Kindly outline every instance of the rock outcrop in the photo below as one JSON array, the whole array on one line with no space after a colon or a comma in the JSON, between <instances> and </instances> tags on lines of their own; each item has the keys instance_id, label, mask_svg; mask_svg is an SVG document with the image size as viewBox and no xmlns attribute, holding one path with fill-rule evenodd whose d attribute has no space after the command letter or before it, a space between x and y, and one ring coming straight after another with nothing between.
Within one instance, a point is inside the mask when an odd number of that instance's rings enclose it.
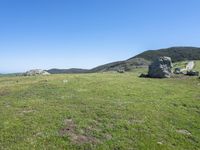
<instances>
[{"instance_id":1,"label":"rock outcrop","mask_svg":"<svg viewBox=\"0 0 200 150\"><path fill-rule=\"evenodd\" d=\"M172 62L170 57L161 57L159 58L152 63L149 67L148 76L152 78L167 78L171 77L172 73Z\"/></svg>"},{"instance_id":2,"label":"rock outcrop","mask_svg":"<svg viewBox=\"0 0 200 150\"><path fill-rule=\"evenodd\" d=\"M35 70L26 71L28 72L24 73L24 76L30 76L43 75L49 75L51 74L46 71L39 69L33 69Z\"/></svg>"}]
</instances>

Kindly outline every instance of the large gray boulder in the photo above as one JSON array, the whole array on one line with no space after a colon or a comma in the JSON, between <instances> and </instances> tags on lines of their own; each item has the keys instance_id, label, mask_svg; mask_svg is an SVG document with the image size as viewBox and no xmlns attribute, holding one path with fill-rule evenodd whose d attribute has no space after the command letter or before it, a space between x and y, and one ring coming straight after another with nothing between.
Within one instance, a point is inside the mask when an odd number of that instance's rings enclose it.
<instances>
[{"instance_id":1,"label":"large gray boulder","mask_svg":"<svg viewBox=\"0 0 200 150\"><path fill-rule=\"evenodd\" d=\"M148 76L152 78L170 78L172 74L172 62L170 57L164 57L166 56L162 57L161 57L154 61L149 67Z\"/></svg>"},{"instance_id":2,"label":"large gray boulder","mask_svg":"<svg viewBox=\"0 0 200 150\"><path fill-rule=\"evenodd\" d=\"M30 76L43 75L49 75L51 74L46 71L39 69L34 69L29 71L28 71L25 73L23 74L26 76Z\"/></svg>"}]
</instances>

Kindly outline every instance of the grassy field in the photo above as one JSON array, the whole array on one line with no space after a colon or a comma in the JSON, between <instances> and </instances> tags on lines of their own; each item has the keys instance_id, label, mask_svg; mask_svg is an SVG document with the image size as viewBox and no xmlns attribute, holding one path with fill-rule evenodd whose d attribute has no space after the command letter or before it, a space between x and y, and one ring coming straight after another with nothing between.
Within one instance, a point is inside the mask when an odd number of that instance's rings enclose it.
<instances>
[{"instance_id":1,"label":"grassy field","mask_svg":"<svg viewBox=\"0 0 200 150\"><path fill-rule=\"evenodd\" d=\"M0 77L0 149L5 150L29 150L34 149L38 150L43 149L53 150L68 149L100 149L104 150L108 149L117 150L124 149L159 150L163 149L174 150L200 150L200 81L197 77L183 78L160 79L138 78L138 74L144 70L138 70L134 73L126 73L122 74L114 73L85 74L77 75L56 75L32 77ZM200 69L200 64L198 61L197 69Z\"/></svg>"}]
</instances>

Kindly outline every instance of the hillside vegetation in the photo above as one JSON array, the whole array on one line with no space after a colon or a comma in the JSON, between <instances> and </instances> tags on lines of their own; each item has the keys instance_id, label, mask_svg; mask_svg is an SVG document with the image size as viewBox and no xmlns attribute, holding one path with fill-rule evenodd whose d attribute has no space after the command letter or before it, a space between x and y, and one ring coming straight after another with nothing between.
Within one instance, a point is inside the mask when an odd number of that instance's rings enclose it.
<instances>
[{"instance_id":1,"label":"hillside vegetation","mask_svg":"<svg viewBox=\"0 0 200 150\"><path fill-rule=\"evenodd\" d=\"M90 71L86 69L70 68L72 69L51 69L46 71L52 74L62 74L67 73L65 74L70 73L87 73Z\"/></svg>"},{"instance_id":2,"label":"hillside vegetation","mask_svg":"<svg viewBox=\"0 0 200 150\"><path fill-rule=\"evenodd\" d=\"M134 59L123 61L115 62L107 64L100 66L97 67L90 70L90 72L100 72L115 71L123 70L125 71L129 71L133 70L137 68L144 68L148 66L151 62L146 60L142 58L134 58Z\"/></svg>"},{"instance_id":3,"label":"hillside vegetation","mask_svg":"<svg viewBox=\"0 0 200 150\"><path fill-rule=\"evenodd\" d=\"M142 58L150 61L154 61L156 59L161 56L166 56L171 57L173 62L183 61L188 60L200 60L200 48L192 47L171 47L171 48L156 50L149 50L142 53L130 59L137 58Z\"/></svg>"},{"instance_id":4,"label":"hillside vegetation","mask_svg":"<svg viewBox=\"0 0 200 150\"><path fill-rule=\"evenodd\" d=\"M161 56L166 56L171 57L173 62L176 62L190 60L200 60L200 48L192 47L172 47L170 48L163 49L157 50L150 50L146 51L127 60L123 61L115 62L106 64L92 69L93 72L97 72L114 71L122 70L127 71L132 71L136 69L137 68L143 68L148 67L149 64L156 59Z\"/></svg>"},{"instance_id":5,"label":"hillside vegetation","mask_svg":"<svg viewBox=\"0 0 200 150\"><path fill-rule=\"evenodd\" d=\"M54 74L73 73L95 73L99 72L118 71L122 70L125 71L133 71L138 68L147 68L151 62L161 56L166 56L171 57L173 62L183 61L190 60L200 60L200 48L192 47L171 47L173 48L169 48L157 50L150 50L146 51L127 60L121 61L113 62L106 64L98 66L92 69L79 69L75 68L69 69L53 69L47 70L49 73Z\"/></svg>"},{"instance_id":6,"label":"hillside vegetation","mask_svg":"<svg viewBox=\"0 0 200 150\"><path fill-rule=\"evenodd\" d=\"M171 149L181 150L185 149L190 150L200 150L200 81L197 77L161 79L138 78L139 73L146 70L140 67L136 72L123 74L113 73L105 73L60 75L25 77L0 77L0 138L0 149L5 149L14 150L18 149L22 150L31 149L92 149L146 149L159 150L164 149L173 150ZM196 68L200 69L200 63L198 62Z\"/></svg>"}]
</instances>

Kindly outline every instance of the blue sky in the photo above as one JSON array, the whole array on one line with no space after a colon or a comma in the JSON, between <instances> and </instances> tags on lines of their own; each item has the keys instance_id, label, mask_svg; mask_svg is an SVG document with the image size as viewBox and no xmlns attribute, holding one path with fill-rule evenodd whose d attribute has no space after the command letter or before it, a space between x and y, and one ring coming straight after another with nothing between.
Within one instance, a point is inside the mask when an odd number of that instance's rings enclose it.
<instances>
[{"instance_id":1,"label":"blue sky","mask_svg":"<svg viewBox=\"0 0 200 150\"><path fill-rule=\"evenodd\" d=\"M84 68L91 68L109 62L126 59L145 50L162 48L174 46L200 46L200 0L0 0L0 72L4 73L11 72L21 72L35 68L47 69L54 68L69 68L73 67Z\"/></svg>"}]
</instances>

